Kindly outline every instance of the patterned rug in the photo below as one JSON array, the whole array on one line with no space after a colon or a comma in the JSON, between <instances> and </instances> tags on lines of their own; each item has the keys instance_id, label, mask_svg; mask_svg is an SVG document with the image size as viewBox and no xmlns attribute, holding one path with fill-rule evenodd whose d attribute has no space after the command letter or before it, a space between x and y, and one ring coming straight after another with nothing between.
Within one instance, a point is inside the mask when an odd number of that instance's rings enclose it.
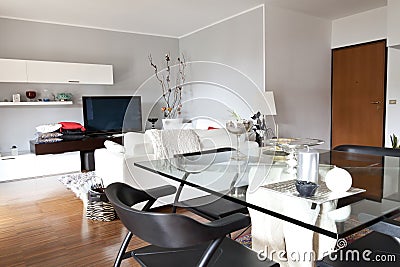
<instances>
[{"instance_id":1,"label":"patterned rug","mask_svg":"<svg viewBox=\"0 0 400 267\"><path fill-rule=\"evenodd\" d=\"M367 229L364 229L360 231L346 237L345 239L347 243L347 244L351 244L352 243L356 240L372 232L370 229L366 228Z\"/></svg>"},{"instance_id":2,"label":"patterned rug","mask_svg":"<svg viewBox=\"0 0 400 267\"><path fill-rule=\"evenodd\" d=\"M69 189L73 192L74 192L76 196L86 203L87 201L88 196L87 195L92 185L98 184L102 183L101 179L97 177L94 171L91 172L81 173L82 172L70 174L59 177L58 180L62 183Z\"/></svg>"},{"instance_id":3,"label":"patterned rug","mask_svg":"<svg viewBox=\"0 0 400 267\"><path fill-rule=\"evenodd\" d=\"M241 244L249 248L253 247L252 246L252 238L251 234L247 234L242 236L241 236L235 239L235 241L236 241Z\"/></svg>"},{"instance_id":4,"label":"patterned rug","mask_svg":"<svg viewBox=\"0 0 400 267\"><path fill-rule=\"evenodd\" d=\"M347 243L348 244L349 244L362 237L368 234L373 231L367 229L363 229L365 230L360 231L349 236L345 238ZM246 234L235 239L235 241L236 241L245 246L249 248L253 247L252 246L252 235L250 234Z\"/></svg>"}]
</instances>

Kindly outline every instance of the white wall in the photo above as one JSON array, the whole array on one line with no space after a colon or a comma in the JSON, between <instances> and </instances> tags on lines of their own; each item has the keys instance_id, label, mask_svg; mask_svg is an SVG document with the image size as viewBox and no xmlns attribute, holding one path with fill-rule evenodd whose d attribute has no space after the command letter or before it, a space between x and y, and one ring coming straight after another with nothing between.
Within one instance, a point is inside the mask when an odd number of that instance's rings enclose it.
<instances>
[{"instance_id":1,"label":"white wall","mask_svg":"<svg viewBox=\"0 0 400 267\"><path fill-rule=\"evenodd\" d=\"M350 16L339 19L332 21L332 48L347 46L355 44L368 42L376 40L386 39L387 34L387 30L386 7L382 7L376 9Z\"/></svg>"},{"instance_id":2,"label":"white wall","mask_svg":"<svg viewBox=\"0 0 400 267\"><path fill-rule=\"evenodd\" d=\"M329 147L330 143L330 72L331 21L325 20L296 12L271 6L267 6L264 20L265 24L263 30L263 8L257 9L208 28L180 40L180 51L184 52L192 60L212 60L235 67L251 78L259 86L261 91L274 91L277 110L275 120L279 125L280 136L289 137L305 137L318 138L325 141L324 147ZM255 88L242 77L233 71L210 65L202 68L198 66L194 67L199 75L195 78L203 81L205 75L209 81L228 86L232 92L221 86L202 84L192 88L191 98L199 97L203 99L196 99L198 105L190 105L191 114L217 117L217 119L227 119L220 114L226 114L228 108L233 109L248 119L250 111L241 105L244 99L251 106L252 98L259 96ZM266 87L260 85L264 75L259 71L264 69L262 58L266 55ZM238 93L243 99L235 97L234 92ZM265 39L265 52L263 48L263 35ZM201 92L194 92L197 88L201 88Z\"/></svg>"},{"instance_id":3,"label":"white wall","mask_svg":"<svg viewBox=\"0 0 400 267\"><path fill-rule=\"evenodd\" d=\"M386 111L385 147L391 147L390 135L394 134L400 138L400 126L399 122L400 114L400 59L400 49L388 48L387 78L387 89L386 96L387 94ZM389 100L396 100L398 104L389 104Z\"/></svg>"},{"instance_id":4,"label":"white wall","mask_svg":"<svg viewBox=\"0 0 400 267\"><path fill-rule=\"evenodd\" d=\"M62 92L70 92L74 95L75 101L79 102L82 95L132 95L142 83L154 73L149 64L147 56L151 53L155 62L159 64L164 58L165 53L170 52L174 58L178 53L178 39L136 34L123 33L84 28L23 21L0 18L0 58L8 58L104 64L112 64L114 68L114 80L115 84L111 86L93 85L30 84L26 83L0 83L0 102L6 98L10 100L13 93L19 93L24 97L26 89L39 91L47 89L55 93ZM43 107L28 108L24 107L0 107L0 123L2 127L0 131L0 152L9 152L9 148L13 145L17 145L20 151L29 149L29 140L33 138L35 131L35 126L46 123L57 122L62 120L82 122L82 106L66 107L65 108ZM144 114L153 104L153 99L142 99L142 107ZM151 88L147 95L156 97L160 95L159 88Z\"/></svg>"},{"instance_id":5,"label":"white wall","mask_svg":"<svg viewBox=\"0 0 400 267\"><path fill-rule=\"evenodd\" d=\"M272 6L267 6L266 13L266 91L274 91L277 111L276 121L279 125L279 135L283 137L305 137L318 138L325 141L324 147L330 147L330 120L331 86L330 82L331 66L331 21Z\"/></svg>"},{"instance_id":6,"label":"white wall","mask_svg":"<svg viewBox=\"0 0 400 267\"><path fill-rule=\"evenodd\" d=\"M190 77L187 79L202 82L185 87L183 113L186 118L192 118L200 116L209 116L222 121L230 118L229 108L234 110L244 118L250 118L254 111L250 109L252 100L256 94L264 90L264 45L263 38L264 34L263 21L264 10L262 6L244 13L179 39L180 51L185 54L189 62L197 62L190 65L188 69ZM196 61L210 61L200 63Z\"/></svg>"}]
</instances>

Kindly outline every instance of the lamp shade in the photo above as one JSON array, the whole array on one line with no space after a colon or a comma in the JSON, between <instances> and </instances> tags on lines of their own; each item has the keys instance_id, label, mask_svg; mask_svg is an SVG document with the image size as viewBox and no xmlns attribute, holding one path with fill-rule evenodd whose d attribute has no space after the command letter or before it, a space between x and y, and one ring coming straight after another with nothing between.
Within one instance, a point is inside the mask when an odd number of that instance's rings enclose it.
<instances>
[{"instance_id":1,"label":"lamp shade","mask_svg":"<svg viewBox=\"0 0 400 267\"><path fill-rule=\"evenodd\" d=\"M275 104L273 91L264 91L266 92L262 92L262 98L258 95L256 99L253 100L255 100L254 107L253 107L255 112L259 111L263 115L277 115L276 110Z\"/></svg>"}]
</instances>

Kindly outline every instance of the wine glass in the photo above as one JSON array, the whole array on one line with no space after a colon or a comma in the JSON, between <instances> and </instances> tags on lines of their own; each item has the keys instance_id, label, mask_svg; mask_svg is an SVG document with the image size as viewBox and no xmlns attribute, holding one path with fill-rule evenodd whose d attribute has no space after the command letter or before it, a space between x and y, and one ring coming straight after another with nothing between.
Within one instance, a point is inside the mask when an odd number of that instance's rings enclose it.
<instances>
[{"instance_id":1,"label":"wine glass","mask_svg":"<svg viewBox=\"0 0 400 267\"><path fill-rule=\"evenodd\" d=\"M226 123L226 127L229 132L236 135L237 139L237 146L236 155L234 155L233 154L232 159L237 160L241 160L245 158L245 156L240 153L240 136L245 133L247 132L246 127L244 121L229 121Z\"/></svg>"},{"instance_id":2,"label":"wine glass","mask_svg":"<svg viewBox=\"0 0 400 267\"><path fill-rule=\"evenodd\" d=\"M29 100L27 101L31 102L35 100L34 99L36 96L36 91L26 91L26 96Z\"/></svg>"},{"instance_id":3,"label":"wine glass","mask_svg":"<svg viewBox=\"0 0 400 267\"><path fill-rule=\"evenodd\" d=\"M155 124L158 120L158 118L148 118L148 120L152 125L151 129L155 129Z\"/></svg>"}]
</instances>

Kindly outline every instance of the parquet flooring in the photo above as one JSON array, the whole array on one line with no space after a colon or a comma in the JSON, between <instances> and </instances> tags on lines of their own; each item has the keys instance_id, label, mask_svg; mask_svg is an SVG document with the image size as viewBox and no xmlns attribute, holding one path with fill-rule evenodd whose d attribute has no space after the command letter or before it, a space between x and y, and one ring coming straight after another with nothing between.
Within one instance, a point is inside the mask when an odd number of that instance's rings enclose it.
<instances>
[{"instance_id":1,"label":"parquet flooring","mask_svg":"<svg viewBox=\"0 0 400 267\"><path fill-rule=\"evenodd\" d=\"M91 221L85 218L82 201L78 198L54 177L47 177L20 181L0 183L0 267L17 266L38 266L42 267L55 266L112 266L119 247L127 231L119 220L108 222ZM145 246L144 242L134 236L130 244L130 249ZM132 259L124 260L122 266L140 266Z\"/></svg>"}]
</instances>

